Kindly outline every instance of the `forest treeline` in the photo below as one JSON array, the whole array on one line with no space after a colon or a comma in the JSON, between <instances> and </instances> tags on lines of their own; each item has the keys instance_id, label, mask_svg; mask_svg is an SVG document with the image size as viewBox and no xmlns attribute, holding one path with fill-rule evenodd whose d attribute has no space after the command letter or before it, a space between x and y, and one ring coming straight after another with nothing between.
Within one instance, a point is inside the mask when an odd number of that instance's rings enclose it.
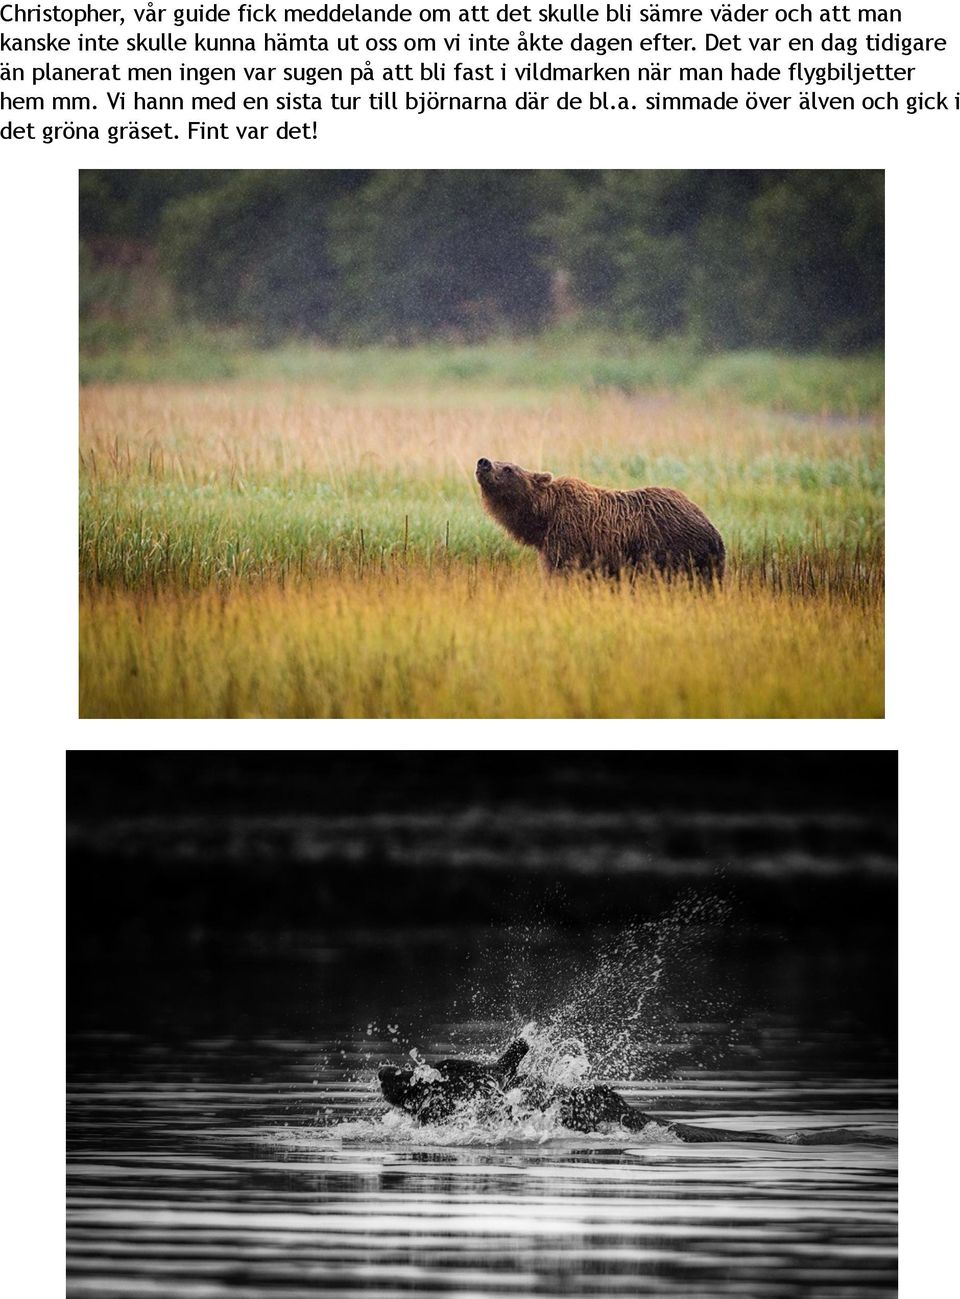
<instances>
[{"instance_id":1,"label":"forest treeline","mask_svg":"<svg viewBox=\"0 0 960 1299\"><path fill-rule=\"evenodd\" d=\"M883 173L879 171L137 171L108 170L80 172L80 231L87 267L151 260L171 284L184 313L216 326L241 327L265 344L296 334L333 343L413 343L436 339L471 341L504 334L527 335L566 321L646 340L679 339L707 349L764 348L850 352L879 346L883 335Z\"/></svg>"}]
</instances>

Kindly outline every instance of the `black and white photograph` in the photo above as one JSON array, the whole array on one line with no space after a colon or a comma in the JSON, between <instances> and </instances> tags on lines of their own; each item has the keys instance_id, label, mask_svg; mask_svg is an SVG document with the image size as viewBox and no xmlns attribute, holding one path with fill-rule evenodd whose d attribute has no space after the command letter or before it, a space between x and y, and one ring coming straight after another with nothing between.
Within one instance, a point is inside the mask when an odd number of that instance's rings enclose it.
<instances>
[{"instance_id":1,"label":"black and white photograph","mask_svg":"<svg viewBox=\"0 0 960 1299\"><path fill-rule=\"evenodd\" d=\"M262 1295L473 1296L870 1296L896 1293L897 989L897 754L890 752L195 752L69 752L67 759L67 1293L190 1299Z\"/></svg>"}]
</instances>

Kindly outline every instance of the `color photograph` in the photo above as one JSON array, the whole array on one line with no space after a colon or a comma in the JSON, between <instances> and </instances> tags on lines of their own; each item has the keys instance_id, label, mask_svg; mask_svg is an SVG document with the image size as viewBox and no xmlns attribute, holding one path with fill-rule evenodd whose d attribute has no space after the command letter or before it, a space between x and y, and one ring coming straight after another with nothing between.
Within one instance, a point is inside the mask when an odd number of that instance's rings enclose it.
<instances>
[{"instance_id":1,"label":"color photograph","mask_svg":"<svg viewBox=\"0 0 960 1299\"><path fill-rule=\"evenodd\" d=\"M79 705L81 718L877 718L884 713L884 177L881 171L86 171L80 171Z\"/></svg>"}]
</instances>

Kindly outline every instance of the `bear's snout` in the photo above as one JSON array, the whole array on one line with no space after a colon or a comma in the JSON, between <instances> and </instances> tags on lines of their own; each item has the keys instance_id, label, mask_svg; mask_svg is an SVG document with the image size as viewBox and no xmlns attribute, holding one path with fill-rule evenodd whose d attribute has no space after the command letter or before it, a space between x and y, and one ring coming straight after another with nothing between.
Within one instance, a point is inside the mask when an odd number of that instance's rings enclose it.
<instances>
[{"instance_id":1,"label":"bear's snout","mask_svg":"<svg viewBox=\"0 0 960 1299\"><path fill-rule=\"evenodd\" d=\"M409 1094L412 1084L412 1070L386 1065L377 1070L382 1094L389 1103L396 1105L403 1105Z\"/></svg>"},{"instance_id":2,"label":"bear's snout","mask_svg":"<svg viewBox=\"0 0 960 1299\"><path fill-rule=\"evenodd\" d=\"M492 462L486 458L480 458L477 463L476 470L477 473L486 472L492 469Z\"/></svg>"}]
</instances>

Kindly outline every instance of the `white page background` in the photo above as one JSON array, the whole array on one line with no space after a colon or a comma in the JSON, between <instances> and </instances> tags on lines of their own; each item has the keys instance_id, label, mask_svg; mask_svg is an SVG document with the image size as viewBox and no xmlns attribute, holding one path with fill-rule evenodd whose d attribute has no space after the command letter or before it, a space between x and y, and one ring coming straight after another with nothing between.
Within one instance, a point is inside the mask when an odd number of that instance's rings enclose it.
<instances>
[{"instance_id":1,"label":"white page background","mask_svg":"<svg viewBox=\"0 0 960 1299\"><path fill-rule=\"evenodd\" d=\"M958 698L960 482L957 447L960 436L960 186L957 179L960 115L850 117L824 113L802 118L717 116L705 121L661 115L652 127L587 114L504 120L361 119L325 144L2 145L2 273L4 614L2 635L7 825L4 879L4 1117L12 1135L4 1181L23 1218L10 1232L3 1291L24 1296L62 1293L64 750L130 748L453 749L839 749L900 750L904 1295L932 1297L952 1289L951 1239L957 1195L952 1176L955 1101L953 1091L957 932ZM567 721L77 721L76 504L77 167L332 167L885 168L887 179L887 717L884 721L699 720ZM908 11L923 16L903 30L947 35L960 51L960 13L948 4L925 3Z\"/></svg>"}]
</instances>

